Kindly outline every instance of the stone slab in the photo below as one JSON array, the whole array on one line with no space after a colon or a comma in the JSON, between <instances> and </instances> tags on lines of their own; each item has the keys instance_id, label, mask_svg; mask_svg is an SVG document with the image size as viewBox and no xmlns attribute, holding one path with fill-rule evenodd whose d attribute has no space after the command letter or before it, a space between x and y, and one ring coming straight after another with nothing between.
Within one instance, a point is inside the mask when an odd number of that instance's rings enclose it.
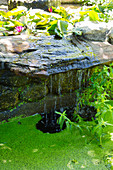
<instances>
[{"instance_id":1,"label":"stone slab","mask_svg":"<svg viewBox=\"0 0 113 170\"><path fill-rule=\"evenodd\" d=\"M3 68L7 68L13 71L17 74L21 73L36 77L40 75L48 76L54 74L76 69L83 69L91 67L100 64L104 64L108 62L112 62L113 60L113 45L107 42L87 41L82 41L76 38L76 36L72 36L67 38L68 39L55 39L54 36L45 36L37 37L33 36L27 37L26 35L24 41L26 45L24 50L24 48L20 50L19 46L15 45L17 48L17 50L12 50L13 53L11 53L10 48L8 52L4 52L3 48L1 49L0 56L1 69ZM16 36L10 36L10 42L14 42L14 37L16 40ZM20 38L25 37L20 35ZM4 41L1 38L0 41ZM22 45L21 43L22 47L25 47Z\"/></svg>"}]
</instances>

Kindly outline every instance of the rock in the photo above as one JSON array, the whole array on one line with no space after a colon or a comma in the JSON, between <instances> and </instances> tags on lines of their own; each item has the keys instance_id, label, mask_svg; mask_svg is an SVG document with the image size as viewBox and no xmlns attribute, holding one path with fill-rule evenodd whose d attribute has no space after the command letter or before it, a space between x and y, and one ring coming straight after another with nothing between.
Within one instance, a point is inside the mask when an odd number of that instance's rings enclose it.
<instances>
[{"instance_id":1,"label":"rock","mask_svg":"<svg viewBox=\"0 0 113 170\"><path fill-rule=\"evenodd\" d=\"M29 43L26 41L26 37L28 36L24 35L19 35L21 36L16 36L4 37L0 37L0 52L4 52L5 53L9 52L14 53L20 53L28 49L29 47Z\"/></svg>"},{"instance_id":2,"label":"rock","mask_svg":"<svg viewBox=\"0 0 113 170\"><path fill-rule=\"evenodd\" d=\"M28 8L28 9L32 8L35 9L39 8L40 9L47 10L47 12L49 8L53 6L58 7L56 6L60 6L60 0L54 0L48 1L50 0L43 0L45 1L41 0L29 0L31 1L27 0L15 0L17 1L13 0L11 1L9 1L8 8L10 10L18 6L24 6Z\"/></svg>"},{"instance_id":3,"label":"rock","mask_svg":"<svg viewBox=\"0 0 113 170\"><path fill-rule=\"evenodd\" d=\"M12 88L0 85L0 111L5 110L7 110L13 108L18 104L19 99L18 96L19 98L18 90L16 88Z\"/></svg>"},{"instance_id":4,"label":"rock","mask_svg":"<svg viewBox=\"0 0 113 170\"><path fill-rule=\"evenodd\" d=\"M1 111L0 114L0 120L4 120L3 119L19 115L25 115L27 116L32 115L36 113L42 113L47 112L49 113L50 111L56 109L57 111L60 107L73 106L75 105L75 98L76 94L74 91L74 94L73 92L71 96L69 92L69 94L65 94L60 96L52 95L47 95L44 99L40 100L37 102L22 103L22 102L14 109L10 111L9 110L5 111Z\"/></svg>"},{"instance_id":5,"label":"rock","mask_svg":"<svg viewBox=\"0 0 113 170\"><path fill-rule=\"evenodd\" d=\"M7 0L0 0L0 5L7 5L7 3L8 5Z\"/></svg>"},{"instance_id":6,"label":"rock","mask_svg":"<svg viewBox=\"0 0 113 170\"><path fill-rule=\"evenodd\" d=\"M101 63L110 62L112 62L113 58L113 45L110 44L106 42L88 41L87 40L83 41L79 40L75 35L73 35L68 39L64 39L58 40L54 39L54 36L48 36L38 37L32 36L27 38L26 41L29 45L29 49L28 47L26 51L24 51L21 48L22 53L20 54L1 52L0 53L0 59L1 67L5 69L6 68L10 69L13 73L14 71L16 75L22 74L26 75L30 77L47 77L54 74L61 73L76 69L84 69L97 65Z\"/></svg>"},{"instance_id":7,"label":"rock","mask_svg":"<svg viewBox=\"0 0 113 170\"><path fill-rule=\"evenodd\" d=\"M4 70L0 71L0 84L5 85L3 86L16 87L21 87L26 85L30 82L30 78L22 75L15 75L14 73L7 70Z\"/></svg>"},{"instance_id":8,"label":"rock","mask_svg":"<svg viewBox=\"0 0 113 170\"><path fill-rule=\"evenodd\" d=\"M8 12L8 6L6 5L1 5L0 3L0 11ZM2 31L1 30L1 32L2 32Z\"/></svg>"},{"instance_id":9,"label":"rock","mask_svg":"<svg viewBox=\"0 0 113 170\"><path fill-rule=\"evenodd\" d=\"M31 102L33 102L37 101L41 99L48 94L48 90L47 86L43 83L38 84L34 83L30 84L29 84L24 88L22 88L22 91L20 95L20 99L24 101Z\"/></svg>"},{"instance_id":10,"label":"rock","mask_svg":"<svg viewBox=\"0 0 113 170\"><path fill-rule=\"evenodd\" d=\"M77 72L73 70L74 71L69 71L68 73L66 72L53 75L50 76L49 87L50 87L50 91L52 94L56 94L58 95L62 94L69 93L75 90L79 85L78 83ZM83 76L82 78L84 79ZM85 72L84 73L85 75Z\"/></svg>"},{"instance_id":11,"label":"rock","mask_svg":"<svg viewBox=\"0 0 113 170\"><path fill-rule=\"evenodd\" d=\"M92 41L102 41L102 42L106 40L107 35L109 32L112 26L113 22L111 21L107 23L103 22L95 23L96 22L86 21L80 21L82 22L78 22L75 24L75 28L81 31L82 31L83 34L81 35L86 39Z\"/></svg>"},{"instance_id":12,"label":"rock","mask_svg":"<svg viewBox=\"0 0 113 170\"><path fill-rule=\"evenodd\" d=\"M113 43L113 27L112 27L109 32L108 35L108 40L112 45Z\"/></svg>"},{"instance_id":13,"label":"rock","mask_svg":"<svg viewBox=\"0 0 113 170\"><path fill-rule=\"evenodd\" d=\"M83 45L80 47L76 46L71 43L72 39L72 37L69 39L63 39L59 40L54 39L54 36L48 36L38 37L32 36L25 40L29 43L29 47L27 51L20 54L6 53L8 54L1 52L0 55L0 61L3 63L8 63L4 66L10 68L10 70L16 73L17 74L22 73L28 75L32 77L47 76L54 74L68 71L74 69L88 68L88 67L92 66L93 62L96 64L97 62L98 64L98 58L94 57L94 54L92 53L92 49L88 43L87 43L86 47ZM87 46L90 48L86 48ZM84 49L84 53L82 52Z\"/></svg>"}]
</instances>

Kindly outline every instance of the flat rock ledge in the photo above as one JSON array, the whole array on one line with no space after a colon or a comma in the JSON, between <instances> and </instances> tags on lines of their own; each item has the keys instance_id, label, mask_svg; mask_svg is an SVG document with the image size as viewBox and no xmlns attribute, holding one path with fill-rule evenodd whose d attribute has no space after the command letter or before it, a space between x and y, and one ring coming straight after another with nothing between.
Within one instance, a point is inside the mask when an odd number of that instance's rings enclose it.
<instances>
[{"instance_id":1,"label":"flat rock ledge","mask_svg":"<svg viewBox=\"0 0 113 170\"><path fill-rule=\"evenodd\" d=\"M2 37L1 36L0 43L0 68L3 69L9 69L17 74L26 74L30 76L35 77L41 75L43 75L48 76L53 74L65 72L70 70L79 69L83 69L91 67L96 65L108 63L113 61L113 45L108 42L103 42L82 40L78 39L75 35L71 35L71 36L65 39L56 40L53 36L43 36L39 37L31 36L27 37L26 35L22 35L18 36Z\"/></svg>"}]
</instances>

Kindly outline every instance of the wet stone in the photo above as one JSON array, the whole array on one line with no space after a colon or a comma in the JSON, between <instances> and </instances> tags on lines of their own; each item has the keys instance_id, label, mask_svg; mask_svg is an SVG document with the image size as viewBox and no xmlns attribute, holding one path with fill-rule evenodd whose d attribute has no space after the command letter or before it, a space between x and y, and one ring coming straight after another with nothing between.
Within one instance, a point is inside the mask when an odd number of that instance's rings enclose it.
<instances>
[{"instance_id":1,"label":"wet stone","mask_svg":"<svg viewBox=\"0 0 113 170\"><path fill-rule=\"evenodd\" d=\"M14 74L15 73L8 71L10 70L3 70L1 71L0 72L0 82L2 85L12 87L13 86L14 87L18 87L23 86L29 83L30 82L30 78L22 75L18 75L18 76Z\"/></svg>"},{"instance_id":2,"label":"wet stone","mask_svg":"<svg viewBox=\"0 0 113 170\"><path fill-rule=\"evenodd\" d=\"M39 101L37 100L41 99L48 94L48 90L47 86L44 85L46 84L39 83L41 84L36 83L33 83L29 84L25 87L23 88L21 93L20 94L20 99L24 101L30 102Z\"/></svg>"},{"instance_id":3,"label":"wet stone","mask_svg":"<svg viewBox=\"0 0 113 170\"><path fill-rule=\"evenodd\" d=\"M18 91L16 88L9 88L5 86L0 85L0 111L2 111L10 109L15 107L18 103L19 102L18 99L19 96Z\"/></svg>"}]
</instances>

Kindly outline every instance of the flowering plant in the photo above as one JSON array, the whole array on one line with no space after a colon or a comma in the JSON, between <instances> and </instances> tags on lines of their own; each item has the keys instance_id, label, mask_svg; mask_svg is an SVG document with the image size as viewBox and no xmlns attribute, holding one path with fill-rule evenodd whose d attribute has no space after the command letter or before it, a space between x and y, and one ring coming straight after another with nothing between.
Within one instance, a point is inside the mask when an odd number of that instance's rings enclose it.
<instances>
[{"instance_id":1,"label":"flowering plant","mask_svg":"<svg viewBox=\"0 0 113 170\"><path fill-rule=\"evenodd\" d=\"M48 11L51 12L52 12L52 8L49 8Z\"/></svg>"},{"instance_id":2,"label":"flowering plant","mask_svg":"<svg viewBox=\"0 0 113 170\"><path fill-rule=\"evenodd\" d=\"M22 31L23 27L22 26L19 26L15 27L18 33L19 32L20 33Z\"/></svg>"}]
</instances>

